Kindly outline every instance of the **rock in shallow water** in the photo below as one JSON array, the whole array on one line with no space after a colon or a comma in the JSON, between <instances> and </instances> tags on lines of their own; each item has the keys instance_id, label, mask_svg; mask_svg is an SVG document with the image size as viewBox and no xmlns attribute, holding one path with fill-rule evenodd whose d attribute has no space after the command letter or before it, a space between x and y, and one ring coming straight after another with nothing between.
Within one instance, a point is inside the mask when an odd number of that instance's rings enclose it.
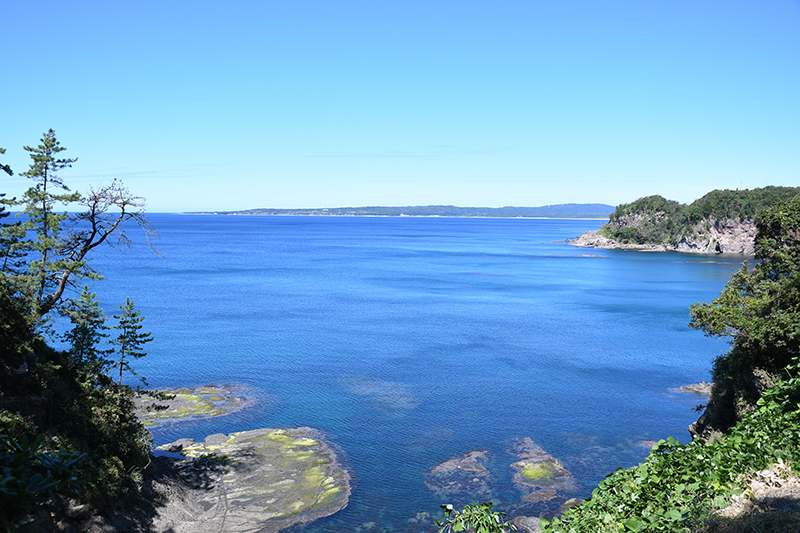
<instances>
[{"instance_id":1,"label":"rock in shallow water","mask_svg":"<svg viewBox=\"0 0 800 533\"><path fill-rule=\"evenodd\" d=\"M135 402L137 416L145 426L153 426L164 423L171 423L191 419L215 417L238 411L252 403L252 399L248 399L241 387L231 386L225 388L210 385L205 387L165 389L154 392L173 397L168 400L163 400L146 395L136 398ZM162 406L156 410L154 406Z\"/></svg>"},{"instance_id":2,"label":"rock in shallow water","mask_svg":"<svg viewBox=\"0 0 800 533\"><path fill-rule=\"evenodd\" d=\"M519 460L511 465L515 473L513 477L514 484L524 493L523 500L531 502L543 502L565 497L565 495L574 491L576 487L574 477L560 462L528 437L517 439L513 448Z\"/></svg>"},{"instance_id":3,"label":"rock in shallow water","mask_svg":"<svg viewBox=\"0 0 800 533\"><path fill-rule=\"evenodd\" d=\"M479 450L455 457L438 464L427 473L425 484L431 490L440 498L448 501L467 502L478 499L485 501L491 500L495 489L496 479L486 466L489 455L489 451Z\"/></svg>"},{"instance_id":4,"label":"rock in shallow water","mask_svg":"<svg viewBox=\"0 0 800 533\"><path fill-rule=\"evenodd\" d=\"M347 505L350 492L349 475L339 464L333 451L321 440L318 431L309 428L285 429L263 429L208 437L205 442L191 444L182 439L182 454L190 461L193 468L184 467L179 488L170 488L168 501L158 508L152 519L152 531L197 532L275 532L331 515ZM176 448L171 443L160 447L166 450Z\"/></svg>"}]
</instances>

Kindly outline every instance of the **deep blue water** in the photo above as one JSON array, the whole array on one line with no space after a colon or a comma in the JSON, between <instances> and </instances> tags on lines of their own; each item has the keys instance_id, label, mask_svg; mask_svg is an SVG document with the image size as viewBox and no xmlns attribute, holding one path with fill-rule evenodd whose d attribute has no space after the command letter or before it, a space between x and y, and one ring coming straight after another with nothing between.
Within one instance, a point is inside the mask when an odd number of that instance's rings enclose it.
<instances>
[{"instance_id":1,"label":"deep blue water","mask_svg":"<svg viewBox=\"0 0 800 533\"><path fill-rule=\"evenodd\" d=\"M347 461L355 479L351 503L344 511L307 527L304 531L351 531L370 522L378 523L372 531L412 531L419 526L408 521L424 511L439 519L440 500L424 486L424 472L445 459L477 449L488 449L502 486L493 498L500 510L521 510L519 496L510 484L510 441L527 435L560 459L581 483L576 495L587 496L598 482L617 467L634 465L648 453L640 442L675 436L688 441L687 426L696 416L692 408L704 399L668 388L709 379L710 362L728 346L688 328L688 305L716 297L740 259L665 253L654 254L572 248L562 241L601 226L596 220L196 216L155 214L149 218L163 238L155 242L160 258L141 242L127 255L104 249L91 263L107 277L93 286L104 309L111 316L129 296L143 313L155 339L135 367L155 388L233 383L245 385L258 400L254 408L226 417L154 430L156 445L184 436L201 439L208 434L278 426L312 426L325 432ZM420 530L434 529L427 518Z\"/></svg>"}]
</instances>

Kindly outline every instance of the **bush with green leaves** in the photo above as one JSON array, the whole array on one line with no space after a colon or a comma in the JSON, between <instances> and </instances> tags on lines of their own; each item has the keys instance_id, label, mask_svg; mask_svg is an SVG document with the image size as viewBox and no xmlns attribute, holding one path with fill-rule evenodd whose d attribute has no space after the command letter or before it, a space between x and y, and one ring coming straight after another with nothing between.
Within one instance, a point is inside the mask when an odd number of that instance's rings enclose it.
<instances>
[{"instance_id":1,"label":"bush with green leaves","mask_svg":"<svg viewBox=\"0 0 800 533\"><path fill-rule=\"evenodd\" d=\"M452 504L448 504L439 506L444 510L446 521L435 520L436 525L440 527L439 533L446 533L465 531L473 531L477 533L507 533L518 530L515 526L504 519L506 513L492 511L493 504L490 502L478 504L466 505L462 511L455 510Z\"/></svg>"},{"instance_id":2,"label":"bush with green leaves","mask_svg":"<svg viewBox=\"0 0 800 533\"><path fill-rule=\"evenodd\" d=\"M779 461L790 463L800 460L800 380L791 377L770 389L759 399L757 408L736 425L730 433L708 443L697 440L684 445L672 438L657 443L644 462L635 467L618 470L602 481L586 502L566 511L563 517L553 519L545 530L560 533L579 533L589 531L687 533L703 525L712 510L726 504L731 496L743 491L741 485L748 475L773 465ZM798 367L797 359L790 370L796 374Z\"/></svg>"},{"instance_id":3,"label":"bush with green leaves","mask_svg":"<svg viewBox=\"0 0 800 533\"><path fill-rule=\"evenodd\" d=\"M75 478L77 466L84 457L77 453L47 450L49 443L44 443L44 435L40 434L32 443L25 436L19 443L15 439L0 437L0 521L1 530L12 532L18 530L18 525L23 518L39 510L47 511L59 510L51 504L57 494L73 498L79 497L76 491L85 480Z\"/></svg>"}]
</instances>

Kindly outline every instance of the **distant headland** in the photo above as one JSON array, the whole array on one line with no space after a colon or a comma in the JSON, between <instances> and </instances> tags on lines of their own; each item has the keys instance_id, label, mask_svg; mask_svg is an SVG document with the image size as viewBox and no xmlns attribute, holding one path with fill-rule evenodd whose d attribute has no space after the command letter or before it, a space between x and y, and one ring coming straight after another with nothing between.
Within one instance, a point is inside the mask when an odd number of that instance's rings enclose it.
<instances>
[{"instance_id":1,"label":"distant headland","mask_svg":"<svg viewBox=\"0 0 800 533\"><path fill-rule=\"evenodd\" d=\"M493 208L489 207L463 207L448 205L406 206L385 206L289 209L263 208L235 211L195 212L186 212L180 214L209 215L242 215L265 216L375 216L398 217L402 216L417 217L474 217L497 218L588 218L607 219L616 207L606 204L585 204L569 203L534 207L522 207L510 206Z\"/></svg>"},{"instance_id":2,"label":"distant headland","mask_svg":"<svg viewBox=\"0 0 800 533\"><path fill-rule=\"evenodd\" d=\"M753 256L755 252L756 218L761 211L779 201L788 200L800 194L800 187L786 187L768 186L751 190L714 190L688 205L667 199L659 195L645 197L628 204L622 204L609 216L609 221L596 231L584 233L570 242L573 246L609 249L622 249L644 251L672 251L703 254L724 254Z\"/></svg>"}]
</instances>

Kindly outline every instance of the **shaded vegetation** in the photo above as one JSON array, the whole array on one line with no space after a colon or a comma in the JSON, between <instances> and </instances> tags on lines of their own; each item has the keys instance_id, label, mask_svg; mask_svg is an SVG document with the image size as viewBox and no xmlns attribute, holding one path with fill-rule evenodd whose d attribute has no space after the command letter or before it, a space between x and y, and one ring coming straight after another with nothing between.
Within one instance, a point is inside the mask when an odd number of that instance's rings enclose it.
<instances>
[{"instance_id":1,"label":"shaded vegetation","mask_svg":"<svg viewBox=\"0 0 800 533\"><path fill-rule=\"evenodd\" d=\"M122 224L131 221L153 235L141 210L142 200L129 194L118 182L83 196L70 191L57 174L77 160L59 157L63 149L50 129L36 147L25 147L33 159L29 170L19 175L35 182L20 200L4 200L0 209L0 219L5 218L5 205L21 205L26 216L22 222L0 224L0 430L0 468L4 469L0 490L0 509L15 509L14 514L0 514L3 531L17 531L20 517L37 510L51 511L57 494L76 498L97 510L139 485L150 462L150 436L134 414L134 388L114 382L110 374L115 367L108 357L121 349L103 348L105 317L86 286L80 296L73 296L76 280L100 278L88 262L89 254L105 241L120 246L130 245ZM70 346L63 352L48 345L46 338L54 336L49 324L55 315L68 316L72 327L62 337ZM87 209L72 215L57 209L75 201ZM126 344L126 357L142 357L139 345ZM130 315L141 320L130 304ZM119 368L127 363L122 356Z\"/></svg>"}]
</instances>

